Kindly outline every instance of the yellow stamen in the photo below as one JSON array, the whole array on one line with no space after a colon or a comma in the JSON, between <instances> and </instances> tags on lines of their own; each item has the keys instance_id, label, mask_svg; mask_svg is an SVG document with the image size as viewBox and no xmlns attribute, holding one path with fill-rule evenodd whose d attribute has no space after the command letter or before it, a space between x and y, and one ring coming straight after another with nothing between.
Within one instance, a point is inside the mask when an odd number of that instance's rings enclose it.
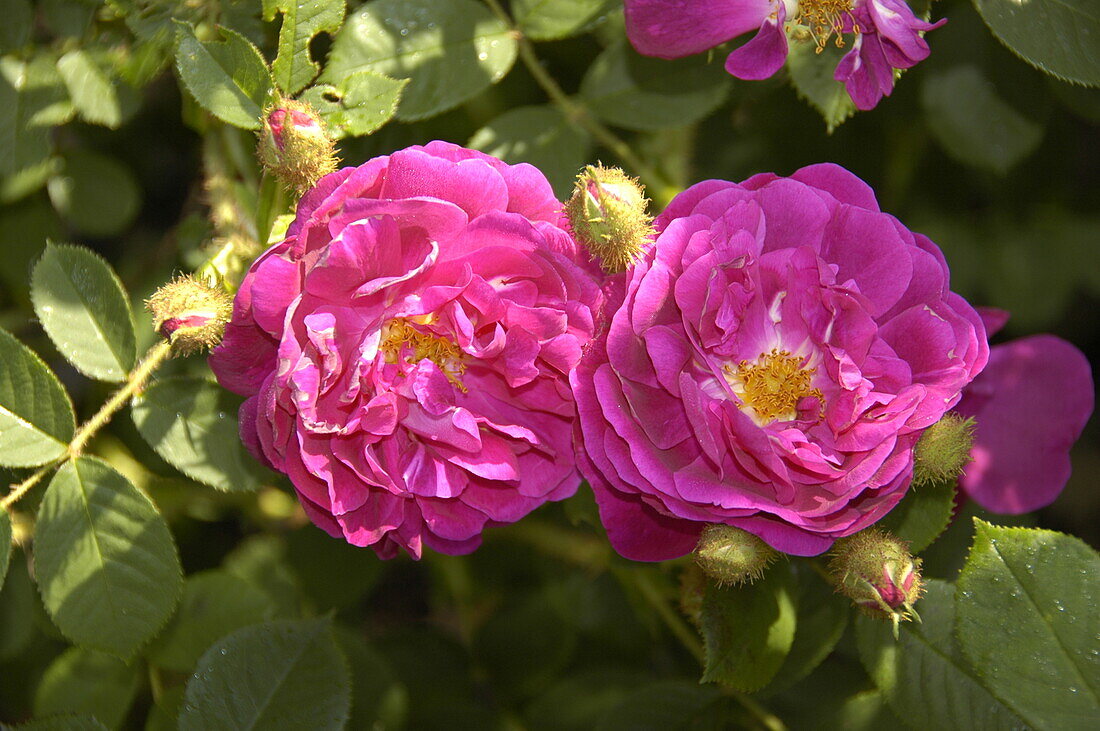
<instances>
[{"instance_id":1,"label":"yellow stamen","mask_svg":"<svg viewBox=\"0 0 1100 731\"><path fill-rule=\"evenodd\" d=\"M464 353L457 345L444 337L421 331L415 328L412 323L426 324L432 320L431 316L406 319L400 318L393 319L383 327L380 349L386 362L393 364L404 358L405 362L414 364L426 358L436 364L452 384L464 393L468 391L459 378L465 373Z\"/></svg>"},{"instance_id":2,"label":"yellow stamen","mask_svg":"<svg viewBox=\"0 0 1100 731\"><path fill-rule=\"evenodd\" d=\"M753 362L744 359L735 368L730 365L724 367L727 380L742 403L740 405L758 424L763 425L776 421L790 421L798 418L797 406L802 399L812 397L817 399L823 412L824 398L820 390L812 386L812 378L817 368L805 368L801 357L793 356L787 351L774 348L768 353L763 353Z\"/></svg>"},{"instance_id":3,"label":"yellow stamen","mask_svg":"<svg viewBox=\"0 0 1100 731\"><path fill-rule=\"evenodd\" d=\"M830 37L835 34L835 45L841 49L844 45L842 34L845 17L849 15L852 9L852 0L800 0L795 16L790 20L807 28L817 47L816 53L822 53ZM853 31L859 33L858 26Z\"/></svg>"}]
</instances>

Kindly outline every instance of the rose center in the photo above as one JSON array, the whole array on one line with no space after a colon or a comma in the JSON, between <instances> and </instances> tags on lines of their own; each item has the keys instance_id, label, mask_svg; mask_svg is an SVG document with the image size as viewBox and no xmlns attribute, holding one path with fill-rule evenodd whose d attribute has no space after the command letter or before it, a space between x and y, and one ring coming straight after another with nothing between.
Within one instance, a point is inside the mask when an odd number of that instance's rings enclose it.
<instances>
[{"instance_id":1,"label":"rose center","mask_svg":"<svg viewBox=\"0 0 1100 731\"><path fill-rule=\"evenodd\" d=\"M841 36L845 18L852 10L853 0L799 0L796 10L790 19L796 26L792 33L793 37L798 40L813 39L817 47L816 53L822 53L830 37L835 34L835 43L838 48L845 46ZM852 29L855 33L861 32L857 26Z\"/></svg>"},{"instance_id":2,"label":"rose center","mask_svg":"<svg viewBox=\"0 0 1100 731\"><path fill-rule=\"evenodd\" d=\"M817 368L804 368L804 359L774 347L769 353L763 353L753 362L744 359L735 367L728 365L724 366L725 375L735 394L741 400L740 408L751 416L757 424L764 425L777 421L790 421L798 418L798 405L804 398L816 398L822 407L825 400L820 390L812 386L812 378Z\"/></svg>"},{"instance_id":3,"label":"rose center","mask_svg":"<svg viewBox=\"0 0 1100 731\"><path fill-rule=\"evenodd\" d=\"M460 379L465 372L464 353L456 344L444 337L417 329L412 319L396 318L387 323L382 330L382 339L380 350L386 362L393 364L403 361L407 363L414 364L426 359L436 364L451 383L464 393L468 390ZM413 319L421 324L428 324L432 318L428 316Z\"/></svg>"}]
</instances>

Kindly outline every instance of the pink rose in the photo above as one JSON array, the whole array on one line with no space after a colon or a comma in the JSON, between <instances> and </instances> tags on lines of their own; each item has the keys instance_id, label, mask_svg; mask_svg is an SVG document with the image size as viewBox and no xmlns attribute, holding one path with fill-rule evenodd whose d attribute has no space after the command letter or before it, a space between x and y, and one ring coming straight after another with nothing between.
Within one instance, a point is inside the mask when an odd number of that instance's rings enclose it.
<instances>
[{"instance_id":1,"label":"pink rose","mask_svg":"<svg viewBox=\"0 0 1100 731\"><path fill-rule=\"evenodd\" d=\"M402 548L419 558L423 545L452 555L477 548L484 526L514 522L543 503L573 495L579 483L571 440L575 409L567 378L591 337L602 298L597 281L580 262L575 243L565 231L559 204L544 176L529 165L509 166L487 155L435 141L330 174L302 199L286 239L257 258L240 288L225 339L211 356L210 364L222 385L248 398L241 409L241 435L257 457L289 476L310 519L329 533L390 558Z\"/></svg>"},{"instance_id":2,"label":"pink rose","mask_svg":"<svg viewBox=\"0 0 1100 731\"><path fill-rule=\"evenodd\" d=\"M571 378L577 401L583 471L592 483L611 542L622 555L636 560L663 560L690 552L705 524L721 523L745 529L786 554L814 555L878 520L898 503L912 479L914 445L922 432L959 401L961 391L987 363L988 345L983 323L973 308L949 289L948 270L939 248L879 210L872 191L856 177L836 165L814 165L785 178L765 173L738 184L711 179L681 193L655 222L658 234L650 254L618 279L610 323Z\"/></svg>"}]
</instances>

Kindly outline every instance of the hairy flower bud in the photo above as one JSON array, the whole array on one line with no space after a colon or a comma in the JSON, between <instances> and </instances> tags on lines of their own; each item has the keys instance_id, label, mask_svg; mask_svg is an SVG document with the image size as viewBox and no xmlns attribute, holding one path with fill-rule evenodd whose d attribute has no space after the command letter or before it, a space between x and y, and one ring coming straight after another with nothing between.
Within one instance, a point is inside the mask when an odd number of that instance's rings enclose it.
<instances>
[{"instance_id":1,"label":"hairy flower bud","mask_svg":"<svg viewBox=\"0 0 1100 731\"><path fill-rule=\"evenodd\" d=\"M155 329L172 344L178 353L185 355L218 345L224 335L225 327L232 315L232 298L223 290L209 286L189 275L183 275L158 289L146 302L146 308L153 315Z\"/></svg>"},{"instance_id":2,"label":"hairy flower bud","mask_svg":"<svg viewBox=\"0 0 1100 731\"><path fill-rule=\"evenodd\" d=\"M975 422L973 418L965 418L953 412L948 412L937 422L925 430L916 445L914 452L914 475L912 485L918 486L929 483L947 481L956 479L971 460L970 453L973 442Z\"/></svg>"},{"instance_id":3,"label":"hairy flower bud","mask_svg":"<svg viewBox=\"0 0 1100 731\"><path fill-rule=\"evenodd\" d=\"M741 529L721 524L710 524L704 529L694 552L695 561L707 576L720 584L739 584L756 581L779 554L758 537Z\"/></svg>"},{"instance_id":4,"label":"hairy flower bud","mask_svg":"<svg viewBox=\"0 0 1100 731\"><path fill-rule=\"evenodd\" d=\"M920 619L913 606L921 594L923 587L919 570L921 562L919 558L913 558L908 551L908 544L885 531L872 528L840 540L835 545L829 568L838 591L846 595L867 615L892 621L894 634L897 638L899 622L905 620Z\"/></svg>"},{"instance_id":5,"label":"hairy flower bud","mask_svg":"<svg viewBox=\"0 0 1100 731\"><path fill-rule=\"evenodd\" d=\"M323 176L334 171L337 165L334 143L329 137L317 112L308 103L282 98L264 111L259 137L258 156L263 166L288 188L292 189L300 195L310 188Z\"/></svg>"},{"instance_id":6,"label":"hairy flower bud","mask_svg":"<svg viewBox=\"0 0 1100 731\"><path fill-rule=\"evenodd\" d=\"M626 175L621 169L588 165L578 177L573 195L565 204L565 211L575 236L601 264L607 272L612 273L625 270L644 250L653 234L652 219L646 211L648 201L644 195L644 189L637 180Z\"/></svg>"}]
</instances>

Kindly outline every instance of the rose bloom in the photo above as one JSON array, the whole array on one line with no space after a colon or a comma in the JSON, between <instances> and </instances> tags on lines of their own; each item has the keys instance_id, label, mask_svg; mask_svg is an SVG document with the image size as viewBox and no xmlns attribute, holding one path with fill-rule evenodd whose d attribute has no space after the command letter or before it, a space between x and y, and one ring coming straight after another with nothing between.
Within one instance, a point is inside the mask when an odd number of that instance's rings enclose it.
<instances>
[{"instance_id":1,"label":"rose bloom","mask_svg":"<svg viewBox=\"0 0 1100 731\"><path fill-rule=\"evenodd\" d=\"M928 57L930 50L921 34L947 22L927 23L917 18L904 0L624 0L627 36L639 53L664 58L676 58L696 54L756 29L756 36L729 54L725 69L738 78L754 81L770 77L782 67L789 53L788 38L801 43L814 43L820 51L829 42L851 47L839 63L833 78L844 83L857 108L869 110L893 90L895 69L908 69Z\"/></svg>"},{"instance_id":2,"label":"rose bloom","mask_svg":"<svg viewBox=\"0 0 1100 731\"><path fill-rule=\"evenodd\" d=\"M759 174L740 184L715 180L699 183L676 197L655 223L658 235L649 254L611 285L610 322L571 377L577 401L583 471L592 483L611 544L626 558L661 561L691 552L705 523L721 523L747 530L782 552L812 556L880 519L900 501L912 479L914 446L923 431L959 402L961 391L986 364L989 352L983 321L969 304L949 289L948 269L938 247L880 211L870 187L843 169L829 164L806 167L788 178Z\"/></svg>"},{"instance_id":3,"label":"rose bloom","mask_svg":"<svg viewBox=\"0 0 1100 731\"><path fill-rule=\"evenodd\" d=\"M331 173L303 198L285 239L258 257L241 285L225 338L209 360L220 384L246 397L240 412L241 436L258 459L289 476L310 519L329 533L390 558L402 548L418 558L424 546L449 554L467 553L477 547L484 527L515 521L545 502L572 496L579 483L571 440L575 409L567 378L591 337L602 294L564 227L560 206L544 176L530 165L507 165L491 157L439 141Z\"/></svg>"}]
</instances>

